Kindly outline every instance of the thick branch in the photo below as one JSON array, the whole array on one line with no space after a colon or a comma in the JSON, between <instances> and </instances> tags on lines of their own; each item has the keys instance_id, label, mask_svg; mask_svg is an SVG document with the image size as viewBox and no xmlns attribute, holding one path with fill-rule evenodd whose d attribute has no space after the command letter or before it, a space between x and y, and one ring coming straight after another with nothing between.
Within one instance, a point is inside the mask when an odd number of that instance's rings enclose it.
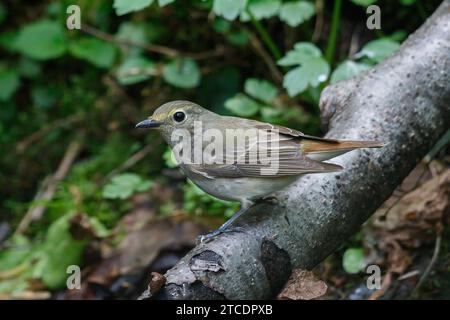
<instances>
[{"instance_id":1,"label":"thick branch","mask_svg":"<svg viewBox=\"0 0 450 320\"><path fill-rule=\"evenodd\" d=\"M405 42L397 53L373 69L347 81L326 88L321 97L322 120L331 128L326 136L335 138L380 140L388 143L385 147L375 150L370 149L351 152L334 160L346 169L338 174L314 174L303 176L294 184L276 194L280 202L276 205L262 204L255 207L240 220L245 232L232 232L224 234L209 242L201 244L188 253L175 267L166 273L167 282L158 298L183 299L214 298L243 299L254 299L267 298L278 291L287 279L293 267L312 268L332 252L360 226L390 195L394 189L448 128L450 119L450 0L446 0L423 26Z\"/></svg>"}]
</instances>

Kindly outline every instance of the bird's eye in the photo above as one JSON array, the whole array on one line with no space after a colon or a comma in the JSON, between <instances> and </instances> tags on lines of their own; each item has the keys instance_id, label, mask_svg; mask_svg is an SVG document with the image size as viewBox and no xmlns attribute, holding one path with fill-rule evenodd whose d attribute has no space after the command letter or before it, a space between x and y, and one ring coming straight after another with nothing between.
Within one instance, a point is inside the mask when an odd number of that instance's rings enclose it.
<instances>
[{"instance_id":1,"label":"bird's eye","mask_svg":"<svg viewBox=\"0 0 450 320\"><path fill-rule=\"evenodd\" d=\"M178 111L174 113L173 116L174 121L179 123L184 121L186 117L186 114L182 111Z\"/></svg>"}]
</instances>

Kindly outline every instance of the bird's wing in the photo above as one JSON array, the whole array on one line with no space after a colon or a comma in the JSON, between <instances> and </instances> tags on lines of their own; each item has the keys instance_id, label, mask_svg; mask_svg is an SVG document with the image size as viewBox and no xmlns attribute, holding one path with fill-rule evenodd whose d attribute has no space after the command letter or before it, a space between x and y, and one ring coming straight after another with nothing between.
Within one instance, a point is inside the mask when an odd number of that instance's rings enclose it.
<instances>
[{"instance_id":1,"label":"bird's wing","mask_svg":"<svg viewBox=\"0 0 450 320\"><path fill-rule=\"evenodd\" d=\"M208 178L213 178L220 177L227 178L250 177L276 177L298 175L306 173L319 173L340 171L343 167L333 164L325 163L316 161L309 158L302 152L299 137L303 133L280 126L281 130L273 130L269 128L256 128L266 134L248 137L244 144L237 146L230 152L226 149L222 157L224 161L221 163L215 164L189 165L190 169L194 172ZM287 134L281 133L282 129Z\"/></svg>"}]
</instances>

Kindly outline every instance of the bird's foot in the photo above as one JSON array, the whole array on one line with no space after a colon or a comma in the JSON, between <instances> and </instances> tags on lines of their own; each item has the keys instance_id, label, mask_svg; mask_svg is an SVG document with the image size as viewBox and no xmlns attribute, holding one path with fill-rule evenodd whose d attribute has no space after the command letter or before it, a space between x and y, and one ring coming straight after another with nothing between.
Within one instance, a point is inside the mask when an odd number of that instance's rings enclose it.
<instances>
[{"instance_id":1,"label":"bird's foot","mask_svg":"<svg viewBox=\"0 0 450 320\"><path fill-rule=\"evenodd\" d=\"M268 196L261 199L261 201L265 203L267 203L271 205L278 205L280 202L278 198L274 196Z\"/></svg>"},{"instance_id":2,"label":"bird's foot","mask_svg":"<svg viewBox=\"0 0 450 320\"><path fill-rule=\"evenodd\" d=\"M230 229L220 229L220 228L209 233L204 235L199 235L197 238L197 244L204 243L208 242L209 241L215 237L223 233L234 232L244 232L244 228L236 226Z\"/></svg>"}]
</instances>

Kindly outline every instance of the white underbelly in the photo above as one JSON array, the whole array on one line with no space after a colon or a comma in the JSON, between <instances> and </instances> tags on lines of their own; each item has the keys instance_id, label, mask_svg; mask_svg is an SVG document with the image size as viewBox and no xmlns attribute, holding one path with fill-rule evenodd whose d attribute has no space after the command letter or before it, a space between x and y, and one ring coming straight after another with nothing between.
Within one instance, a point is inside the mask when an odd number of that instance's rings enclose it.
<instances>
[{"instance_id":1,"label":"white underbelly","mask_svg":"<svg viewBox=\"0 0 450 320\"><path fill-rule=\"evenodd\" d=\"M206 192L218 198L225 200L242 202L246 200L256 200L267 196L274 192L283 188L295 181L297 177L295 176L287 176L289 177L266 178L226 178L204 179L191 179L196 185Z\"/></svg>"}]
</instances>

